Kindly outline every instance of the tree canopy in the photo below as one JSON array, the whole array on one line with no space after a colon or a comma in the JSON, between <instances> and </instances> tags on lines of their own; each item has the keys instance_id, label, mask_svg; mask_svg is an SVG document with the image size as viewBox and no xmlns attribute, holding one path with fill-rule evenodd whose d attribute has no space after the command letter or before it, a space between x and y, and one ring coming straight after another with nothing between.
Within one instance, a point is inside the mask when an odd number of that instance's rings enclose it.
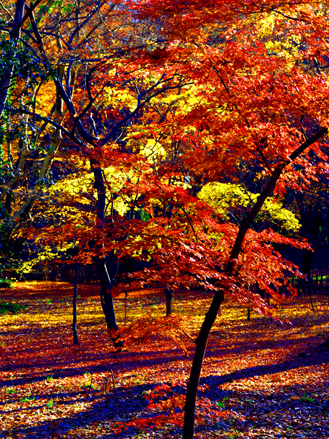
<instances>
[{"instance_id":1,"label":"tree canopy","mask_svg":"<svg viewBox=\"0 0 329 439\"><path fill-rule=\"evenodd\" d=\"M112 295L114 290L139 288L145 285L161 285L169 289L202 287L214 296L200 333L187 398L184 438L192 438L195 396L208 335L225 294L263 313L271 314L271 309L251 286L255 285L278 300L294 290L287 280L287 273L298 274L298 268L283 258L276 248L278 243L308 249L308 243L298 234L300 215L288 202L290 195L318 181L320 176L327 181L327 145L324 139L328 123L327 103L329 90L327 74L328 14L326 2L301 1L282 3L271 1L167 1L145 0L110 3L101 1L68 3L60 1L27 3L23 0L5 2L1 9L0 40L2 57L0 101L1 131L1 216L0 241L2 253L6 259L13 239L33 237L34 243L43 241L54 248L73 244L77 249L74 261L95 263L101 282L103 306L109 329L116 329ZM128 259L144 263L142 269L118 284L118 263Z\"/></svg>"}]
</instances>

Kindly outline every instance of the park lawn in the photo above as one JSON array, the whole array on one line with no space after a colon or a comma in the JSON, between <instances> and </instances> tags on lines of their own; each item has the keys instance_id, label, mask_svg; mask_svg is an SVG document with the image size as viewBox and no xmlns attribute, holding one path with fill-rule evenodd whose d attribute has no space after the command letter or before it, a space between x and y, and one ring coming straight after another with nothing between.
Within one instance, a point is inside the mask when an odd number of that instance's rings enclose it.
<instances>
[{"instance_id":1,"label":"park lawn","mask_svg":"<svg viewBox=\"0 0 329 439\"><path fill-rule=\"evenodd\" d=\"M1 290L1 299L28 306L19 313L0 315L0 438L79 438L83 439L110 438L181 438L182 405L193 354L193 342L182 332L187 354L163 334L119 352L115 350L108 335L99 301L97 285L79 285L78 316L79 345L74 347L71 326L71 306L73 286L66 283L44 282L18 282L10 289ZM297 298L275 311L280 319L288 318L290 323L279 323L252 313L252 320L247 322L247 310L226 299L211 334L200 383L196 434L198 438L329 438L329 381L328 352L314 349L329 335L329 297L312 297L315 308L314 314L308 298ZM128 297L120 296L115 299L119 326L127 325L139 318L147 315L160 316L165 314L165 300L161 290L143 290ZM195 337L210 299L204 292L181 291L176 294L173 306L174 313L187 316L190 334Z\"/></svg>"}]
</instances>

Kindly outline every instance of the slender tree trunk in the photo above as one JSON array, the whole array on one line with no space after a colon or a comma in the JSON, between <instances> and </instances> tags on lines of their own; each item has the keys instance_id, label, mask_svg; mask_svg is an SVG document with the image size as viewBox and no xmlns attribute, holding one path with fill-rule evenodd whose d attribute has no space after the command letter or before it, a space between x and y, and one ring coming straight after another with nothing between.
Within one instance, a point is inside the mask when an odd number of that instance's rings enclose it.
<instances>
[{"instance_id":1,"label":"slender tree trunk","mask_svg":"<svg viewBox=\"0 0 329 439\"><path fill-rule=\"evenodd\" d=\"M220 306L224 299L224 293L221 291L217 291L214 296L210 307L206 315L196 342L197 347L195 352L191 371L189 381L187 387L185 410L184 424L183 439L192 439L194 435L194 424L196 401L197 392L200 378L201 370L205 353L209 333L216 319Z\"/></svg>"},{"instance_id":2,"label":"slender tree trunk","mask_svg":"<svg viewBox=\"0 0 329 439\"><path fill-rule=\"evenodd\" d=\"M302 263L302 273L307 275L308 277L308 282L310 281L311 265L313 257L314 252L310 250L307 250Z\"/></svg>"},{"instance_id":3,"label":"slender tree trunk","mask_svg":"<svg viewBox=\"0 0 329 439\"><path fill-rule=\"evenodd\" d=\"M75 267L75 280L74 284L73 305L73 321L72 325L73 335L74 345L78 345L79 343L78 339L77 324L77 296L78 288L79 268L79 264L77 263Z\"/></svg>"},{"instance_id":4,"label":"slender tree trunk","mask_svg":"<svg viewBox=\"0 0 329 439\"><path fill-rule=\"evenodd\" d=\"M173 290L169 288L165 288L166 306L166 316L168 317L172 312L172 306Z\"/></svg>"}]
</instances>

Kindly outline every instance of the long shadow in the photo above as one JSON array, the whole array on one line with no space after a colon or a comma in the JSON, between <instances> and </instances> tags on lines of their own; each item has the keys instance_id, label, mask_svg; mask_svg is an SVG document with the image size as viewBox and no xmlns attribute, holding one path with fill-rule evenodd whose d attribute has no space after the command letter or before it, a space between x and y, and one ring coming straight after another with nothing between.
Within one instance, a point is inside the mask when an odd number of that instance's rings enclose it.
<instances>
[{"instance_id":1,"label":"long shadow","mask_svg":"<svg viewBox=\"0 0 329 439\"><path fill-rule=\"evenodd\" d=\"M220 376L212 375L207 376L200 379L200 384L209 384L217 386L245 378L250 378L258 376L270 375L276 373L287 371L303 366L303 367L312 366L329 363L329 352L325 352L314 354L314 353L307 355L303 358L295 357L289 360L280 363L268 365L261 365L247 368Z\"/></svg>"},{"instance_id":2,"label":"long shadow","mask_svg":"<svg viewBox=\"0 0 329 439\"><path fill-rule=\"evenodd\" d=\"M291 429L294 429L293 435L297 432L303 437L315 437L325 439L329 438L329 426L327 422L327 418L329 410L329 402L326 398L318 399L309 398L302 396L300 390L298 396L298 384L295 386L286 387L284 393L280 391L268 394L258 394L252 390L234 391L223 391L219 393L211 394L203 393L210 399L214 401L219 400L224 407L227 402L229 410L233 413L233 417L227 419L218 417L218 421L207 427L208 437L212 437L210 432L229 432L233 426L235 431L244 434L237 437L246 437L248 432L262 432L264 435L256 437L275 437L277 438L296 437L295 435L291 436ZM325 394L327 388L325 384L317 390ZM197 427L196 432L204 432L205 428L201 427ZM281 432L273 436L275 430ZM309 419L315 419L318 420L314 423ZM286 430L288 436L284 435Z\"/></svg>"},{"instance_id":3,"label":"long shadow","mask_svg":"<svg viewBox=\"0 0 329 439\"><path fill-rule=\"evenodd\" d=\"M112 420L122 421L134 419L140 417L147 405L147 401L144 397L143 393L155 387L155 385L139 385L129 389L121 388L117 390L117 396L103 397L101 401L96 402L89 410L59 419L56 424L56 430L60 430L63 434L77 427L81 428L89 424L101 423L105 424ZM41 437L46 431L49 432L53 430L53 424L51 420L45 420L34 426L25 425L16 428L10 433L23 434L25 438L34 439L36 437ZM131 437L130 432L135 431L134 429L128 429L128 437ZM109 439L113 435L106 435ZM117 435L112 437L118 437ZM38 407L32 408L37 409Z\"/></svg>"},{"instance_id":4,"label":"long shadow","mask_svg":"<svg viewBox=\"0 0 329 439\"><path fill-rule=\"evenodd\" d=\"M210 341L208 350L206 353L206 357L216 356L217 357L226 356L231 353L240 353L242 348L244 352L248 351L258 351L268 349L272 349L278 347L282 347L283 344L285 347L294 346L299 346L295 339L289 339L287 338L283 340L263 340L261 339L257 340L251 344L248 344L249 337L240 341L242 342L237 345L235 343L233 348L225 348L217 347L212 345L212 341ZM311 336L302 338L303 344L308 344L313 345L315 339L320 345L320 339L316 336Z\"/></svg>"},{"instance_id":5,"label":"long shadow","mask_svg":"<svg viewBox=\"0 0 329 439\"><path fill-rule=\"evenodd\" d=\"M287 330L294 328L298 328L302 319L301 317L289 318L289 324L283 322L283 323L272 321L270 319L263 316L259 316L254 318L250 321L243 321L243 323L235 322L230 322L230 334L238 334L246 337L247 338L253 338L258 336L260 337L264 335L264 326L266 326L268 330L274 329L274 331ZM217 329L211 331L211 334L220 334L226 331L226 326L225 321L222 321ZM313 323L309 325L311 327L318 324L316 316Z\"/></svg>"},{"instance_id":6,"label":"long shadow","mask_svg":"<svg viewBox=\"0 0 329 439\"><path fill-rule=\"evenodd\" d=\"M68 377L81 376L87 372L91 373L102 372L110 372L111 366L109 365L94 365L96 366L75 367L71 367L64 369L56 369L48 370L47 373L35 374L37 373L25 374L23 377L17 378L6 379L6 381L0 384L0 388L6 387L10 387L18 385L26 384L27 381L31 385L34 383L45 381L47 377L51 376L55 379L60 379ZM29 367L28 365L24 366L16 367L19 369L22 367ZM14 369L10 368L7 370L11 371ZM34 366L37 367L41 366Z\"/></svg>"},{"instance_id":7,"label":"long shadow","mask_svg":"<svg viewBox=\"0 0 329 439\"><path fill-rule=\"evenodd\" d=\"M54 353L54 361L50 355L44 363L41 362L35 363L26 362L13 365L8 364L1 368L1 371L8 371L13 372L22 368L32 370L47 366L52 365L52 369L48 369L46 373L37 374L32 372L19 378L10 378L0 384L0 388L5 387L9 387L26 383L27 381L31 384L35 382L45 381L48 376L52 376L55 379L82 375L87 372L91 373L104 372L109 372L112 368L114 372L121 369L124 366L125 373L130 370L138 371L138 367L146 367L155 366L161 364L171 363L173 361L186 360L186 356L182 355L181 351L177 350L160 351L149 353L139 353L139 361L131 360L131 354L127 353L119 353L111 352L107 354L102 353L97 355L97 354L84 355L83 362L93 361L97 364L82 366L74 366L74 364L80 364L82 359L71 360L68 368L68 362L64 360L59 361ZM112 365L110 360L114 360ZM101 360L104 364L99 364Z\"/></svg>"},{"instance_id":8,"label":"long shadow","mask_svg":"<svg viewBox=\"0 0 329 439\"><path fill-rule=\"evenodd\" d=\"M84 399L81 391L77 391L75 392L60 392L52 393L51 395L47 394L42 394L34 395L24 398L20 397L15 399L5 401L0 403L0 405L7 406L5 405L10 404L14 403L16 404L19 402L23 403L22 399L27 399L32 402L37 401L41 399L45 399L54 398L65 398L69 397L74 398L79 401ZM25 410L33 410L39 407L24 407L11 410L4 410L0 411L0 414L4 414L14 412ZM64 401L60 404L69 404L74 403L74 399L73 401ZM79 395L81 395L81 399L76 398ZM26 402L28 401L23 401Z\"/></svg>"},{"instance_id":9,"label":"long shadow","mask_svg":"<svg viewBox=\"0 0 329 439\"><path fill-rule=\"evenodd\" d=\"M163 365L174 361L193 360L193 352L187 358L182 352L177 349L170 349L172 350L163 351L139 353L139 360L131 360L131 352L123 353L114 352L95 354L97 353L84 354L83 362L91 361L98 364L89 364L85 366L73 366L81 363L81 359L72 360L68 363L65 359L59 360L56 353L49 357L43 362L27 362L15 364L6 363L0 370L14 372L23 368L31 370L53 365L53 369L47 371L47 374L39 374L31 373L19 378L12 378L0 383L0 388L23 384L29 381L30 383L44 381L47 376L51 375L55 378L63 378L81 375L87 372L93 373L110 371L111 367L114 371L119 370L124 366L125 371L138 371L138 367L150 367L158 365ZM232 347L214 349L211 345L206 354L206 358L217 357L223 357L231 354L235 354L246 350L246 343L243 339L240 345ZM280 347L282 343L279 339L277 342L261 342L255 345L251 345L247 346L248 351L258 351L271 348ZM290 345L293 346L297 343L295 339L285 339L284 343L286 347ZM254 370L262 370L266 371L268 367L277 367L275 366L255 366ZM312 342L319 339L316 336L303 339L303 342ZM236 374L242 374L242 371L232 373L232 380L236 379ZM288 361L281 364L290 364L291 360ZM314 357L315 356L311 355L309 361Z\"/></svg>"},{"instance_id":10,"label":"long shadow","mask_svg":"<svg viewBox=\"0 0 329 439\"><path fill-rule=\"evenodd\" d=\"M92 395L89 401L93 403L92 407L81 413L77 413L57 420L55 429L52 420L44 420L32 426L28 424L19 426L10 433L23 434L25 438L32 439L36 437L42 437L46 433L57 431L64 435L70 431L70 437L79 437L79 434L72 436L75 428L82 428L94 425L102 425L103 429L110 429L107 433L97 434L98 439L110 439L114 438L129 439L138 432L134 427L124 426L130 421L136 419L150 418L156 415L145 411L147 404L144 393L154 388L156 384L151 385L137 385L128 389L122 387L117 389L117 396L111 394L110 396ZM202 427L197 427L196 432L214 432L219 430L225 433L231 432L232 426L242 429L244 433L264 426L266 422L269 429L280 427L285 423L285 410L291 410L294 414L294 422L298 423L301 429L305 426L305 415L320 412L324 414L329 410L329 402L326 400L312 401L296 399L295 387L291 385L284 393L278 392L267 395L262 395L246 391L226 391L216 392L213 388L201 394L214 401L221 400L234 402L234 406L228 407L231 413L228 418L219 418L214 420L213 425ZM164 437L179 438L181 434L181 428L173 427L172 431L167 429L164 433ZM119 433L110 432L113 422L123 422L123 431ZM312 426L314 432L320 431L318 437L329 437L320 435L325 431L329 432L324 425ZM186 389L177 385L174 392L185 393ZM287 371L287 364L283 363L275 366ZM252 367L243 371L251 374L255 372ZM257 404L257 416L254 416L254 404ZM27 410L38 409L40 406L36 406ZM273 420L270 415L275 413ZM88 401L86 397L81 401ZM63 405L59 401L58 406ZM170 422L170 414L167 421Z\"/></svg>"},{"instance_id":11,"label":"long shadow","mask_svg":"<svg viewBox=\"0 0 329 439\"><path fill-rule=\"evenodd\" d=\"M0 405L5 405L13 403L17 404L19 401L22 404L29 402L36 402L50 398L57 401L56 404L57 405L65 406L74 404L78 402L88 402L88 403L104 398L104 391L100 390L91 390L87 389L73 392L60 392L52 393L51 395L47 394L40 394L28 397L23 402L21 397L18 399L12 399L11 401L1 402ZM48 407L46 403L38 406L25 406L13 409L14 410L1 410L0 414L5 414L18 412L25 411L30 411L39 409L44 407ZM119 387L115 389L118 394L122 393L125 387ZM154 387L154 385L142 385L145 387L144 391L150 388ZM61 400L61 398L67 398L71 398L71 400Z\"/></svg>"}]
</instances>

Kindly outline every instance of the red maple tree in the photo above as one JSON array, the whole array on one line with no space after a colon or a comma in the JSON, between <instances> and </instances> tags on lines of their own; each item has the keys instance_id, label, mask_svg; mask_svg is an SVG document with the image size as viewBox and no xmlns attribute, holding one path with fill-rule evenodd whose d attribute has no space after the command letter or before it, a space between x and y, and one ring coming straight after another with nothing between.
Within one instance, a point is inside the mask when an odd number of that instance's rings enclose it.
<instances>
[{"instance_id":1,"label":"red maple tree","mask_svg":"<svg viewBox=\"0 0 329 439\"><path fill-rule=\"evenodd\" d=\"M113 284L105 258L115 255L114 262L130 258L151 263L133 276L129 289L154 284L170 289L204 287L213 297L196 341L196 349L186 396L184 439L193 438L196 394L209 333L226 294L263 313L270 314L271 310L260 296L250 288L255 284L278 300L284 299L282 286L293 292L286 278L288 273L298 273L297 268L283 259L273 245L284 244L302 247L308 244L266 229L256 231L253 224L269 196L282 197L296 186L297 177L314 178L312 154L322 161L321 172L327 172L325 146L319 142L327 132L326 41L328 30L324 6L305 1L286 4L264 1L194 2L145 0L124 3L121 14L131 13L136 22L154 26L149 35L143 36L145 44L123 46L109 59L104 57L81 78L78 101L73 100L60 77L54 78L58 93L67 109L67 115L61 130L73 155L88 158L97 193L92 214L82 226L80 217L52 231L52 239L77 240L84 253L80 260L93 259L98 269L109 328L116 329L112 298ZM250 207L239 222L219 217L214 208L196 196L201 187L210 182L234 182L257 194ZM132 94L135 89L136 104L133 110L98 98L107 87ZM126 181L120 190L113 191L115 177L106 180L104 170L111 166L126 174ZM127 208L123 215L107 210L108 202L113 204L117 197L123 198ZM145 154L151 139L161 152ZM45 56L39 39L40 56Z\"/></svg>"}]
</instances>

